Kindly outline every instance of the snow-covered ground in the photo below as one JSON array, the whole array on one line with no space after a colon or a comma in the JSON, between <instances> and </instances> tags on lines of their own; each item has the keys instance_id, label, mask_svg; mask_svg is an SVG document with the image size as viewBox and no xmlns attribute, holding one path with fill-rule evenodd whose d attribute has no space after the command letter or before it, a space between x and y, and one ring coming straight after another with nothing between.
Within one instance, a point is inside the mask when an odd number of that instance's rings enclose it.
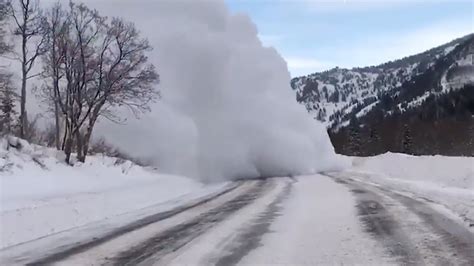
<instances>
[{"instance_id":1,"label":"snow-covered ground","mask_svg":"<svg viewBox=\"0 0 474 266\"><path fill-rule=\"evenodd\" d=\"M171 251L167 254L156 256L155 265L336 265L346 263L360 265L387 265L393 261L385 254L382 247L368 235L360 225L354 203L354 197L348 188L331 180L327 177L319 175L310 175L291 178L284 177L265 180L263 193L249 204L207 230L200 228L206 222L198 222L192 232L205 231L202 235L195 237L185 245L175 248L169 243ZM89 260L76 260L66 261L65 264L90 264L89 255L81 255ZM107 252L100 250L92 253L104 256ZM233 208L231 203L227 208ZM184 233L175 237L180 238Z\"/></svg>"},{"instance_id":2,"label":"snow-covered ground","mask_svg":"<svg viewBox=\"0 0 474 266\"><path fill-rule=\"evenodd\" d=\"M468 157L424 156L413 156L401 154L388 153L374 157L354 158L352 168L344 172L344 176L378 184L382 186L426 200L440 207L446 208L469 224L474 224L474 157Z\"/></svg>"},{"instance_id":3,"label":"snow-covered ground","mask_svg":"<svg viewBox=\"0 0 474 266\"><path fill-rule=\"evenodd\" d=\"M91 223L117 219L128 213L153 206L153 211L162 211L220 190L227 184L206 185L185 177L160 174L154 169L137 166L131 162L99 155L89 157L84 165L77 163L73 166L66 165L60 152L20 141L22 148L18 150L14 148L7 149L8 143L7 139L0 139L0 239L0 249L83 226ZM131 214L126 219L137 220ZM9 141L16 143L16 138Z\"/></svg>"},{"instance_id":4,"label":"snow-covered ground","mask_svg":"<svg viewBox=\"0 0 474 266\"><path fill-rule=\"evenodd\" d=\"M85 164L65 165L62 153L14 139L0 139L0 236L0 250L11 250L11 246L30 247L47 243L53 248L86 240L145 217L198 201L227 189L235 184L225 183L206 185L185 177L161 174L155 169L138 166L129 161L98 155L89 157ZM249 228L264 233L268 229L257 227L268 223L269 232L280 232L276 234L266 234L257 242L265 244L256 253L252 252L242 262L267 262L270 254L285 254L273 261L322 263L332 261L336 256L339 261L370 263L378 257L381 263L386 262L378 249L376 257L363 252L376 252L376 244L365 235L359 225L355 205L355 198L346 187L320 174L290 179L286 178L271 180L265 183L271 188L254 202L240 212L237 219L226 220L210 232L207 237L215 240L236 233L233 237L245 237ZM458 217L468 224L474 223L474 157L414 156L388 153L373 157L344 157L339 159L352 161L352 167L336 173L339 178L349 178L423 200L437 209ZM196 252L186 252L179 258L185 261L193 261L204 245L194 245ZM228 249L208 248L216 254L201 254L205 259L221 257ZM286 239L295 245L290 249L278 239ZM21 144L21 148L12 148L17 142ZM286 188L293 184L290 195ZM224 239L213 243L225 243ZM230 250L236 249L231 242ZM309 252L317 247L317 252Z\"/></svg>"},{"instance_id":5,"label":"snow-covered ground","mask_svg":"<svg viewBox=\"0 0 474 266\"><path fill-rule=\"evenodd\" d=\"M143 256L145 263L207 265L302 264L346 264L383 265L407 262L430 265L452 260L454 264L464 260L473 261L472 252L461 247L470 241L464 234L465 227L460 218L469 223L474 222L474 158L431 156L412 156L389 153L369 158L347 157L339 159L351 161L353 166L339 172L290 177L281 177L211 185L205 185L184 177L159 174L154 169L144 168L127 161L103 156L91 156L85 164L65 165L61 154L56 151L22 142L22 149L7 148L7 141L3 139L0 146L1 207L0 211L1 233L0 256L6 265L46 261L58 255L58 262L74 265L94 265L112 261L132 264ZM114 233L158 213L162 214L180 206L180 211L166 218ZM453 246L443 237L442 232L462 244ZM102 239L111 233L115 236L103 242L93 243L95 239ZM76 246L91 244L86 249L73 251ZM426 218L425 214L436 219Z\"/></svg>"}]
</instances>

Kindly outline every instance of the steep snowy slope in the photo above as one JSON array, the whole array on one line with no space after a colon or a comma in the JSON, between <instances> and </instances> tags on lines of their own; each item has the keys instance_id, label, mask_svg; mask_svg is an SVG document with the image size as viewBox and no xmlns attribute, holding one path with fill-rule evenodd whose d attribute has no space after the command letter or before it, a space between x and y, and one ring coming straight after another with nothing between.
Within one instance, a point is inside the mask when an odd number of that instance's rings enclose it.
<instances>
[{"instance_id":1,"label":"steep snowy slope","mask_svg":"<svg viewBox=\"0 0 474 266\"><path fill-rule=\"evenodd\" d=\"M423 101L431 95L437 95L461 88L466 84L474 83L474 35L471 34L430 50L426 52L376 66L349 69L335 68L324 72L311 74L307 76L294 78L291 83L292 87L297 92L297 101L305 105L314 118L323 122L330 128L336 129L348 125L351 119L364 117L374 108L385 107L387 114L391 112L404 111L409 107L419 106ZM417 88L412 89L416 78L424 80L416 82ZM405 97L397 99L400 94Z\"/></svg>"}]
</instances>

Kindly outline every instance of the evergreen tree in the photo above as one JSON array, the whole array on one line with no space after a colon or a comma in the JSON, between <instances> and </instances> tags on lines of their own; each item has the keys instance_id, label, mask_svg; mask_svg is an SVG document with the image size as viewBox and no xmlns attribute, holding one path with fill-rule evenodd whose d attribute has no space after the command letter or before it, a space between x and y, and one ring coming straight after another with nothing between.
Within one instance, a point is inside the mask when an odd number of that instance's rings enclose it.
<instances>
[{"instance_id":1,"label":"evergreen tree","mask_svg":"<svg viewBox=\"0 0 474 266\"><path fill-rule=\"evenodd\" d=\"M319 109L317 116L317 120L320 121L324 121L325 114L324 114L322 109Z\"/></svg>"},{"instance_id":2,"label":"evergreen tree","mask_svg":"<svg viewBox=\"0 0 474 266\"><path fill-rule=\"evenodd\" d=\"M468 151L467 155L470 156L474 156L474 117L472 117L469 121L470 125L468 131L468 144L467 146L469 152L470 150L470 154Z\"/></svg>"},{"instance_id":3,"label":"evergreen tree","mask_svg":"<svg viewBox=\"0 0 474 266\"><path fill-rule=\"evenodd\" d=\"M4 78L0 78L4 82L0 82L0 129L1 135L6 135L14 133L14 125L17 118L17 113L15 109L15 103L17 96L14 90L9 81L9 76Z\"/></svg>"},{"instance_id":4,"label":"evergreen tree","mask_svg":"<svg viewBox=\"0 0 474 266\"><path fill-rule=\"evenodd\" d=\"M341 101L345 102L347 99L345 92L340 95L342 95L341 100Z\"/></svg>"},{"instance_id":5,"label":"evergreen tree","mask_svg":"<svg viewBox=\"0 0 474 266\"><path fill-rule=\"evenodd\" d=\"M12 133L13 119L15 119L15 93L11 85L11 75L5 71L4 65L0 65L0 135L8 134ZM9 53L12 47L6 42L5 37L6 33L5 30L5 26L7 18L7 2L3 0L0 0L0 56Z\"/></svg>"},{"instance_id":6,"label":"evergreen tree","mask_svg":"<svg viewBox=\"0 0 474 266\"><path fill-rule=\"evenodd\" d=\"M328 90L326 86L323 86L322 91L323 89L323 96L326 101L330 100L328 99L329 97Z\"/></svg>"},{"instance_id":7,"label":"evergreen tree","mask_svg":"<svg viewBox=\"0 0 474 266\"><path fill-rule=\"evenodd\" d=\"M336 88L332 94L331 95L329 99L329 102L338 103L339 101L339 94L340 94L338 89Z\"/></svg>"},{"instance_id":8,"label":"evergreen tree","mask_svg":"<svg viewBox=\"0 0 474 266\"><path fill-rule=\"evenodd\" d=\"M369 143L369 147L366 148L371 152L371 155L377 155L380 151L380 140L381 140L378 132L376 128L374 128L370 130Z\"/></svg>"},{"instance_id":9,"label":"evergreen tree","mask_svg":"<svg viewBox=\"0 0 474 266\"><path fill-rule=\"evenodd\" d=\"M360 156L361 154L361 145L360 130L355 119L356 118L352 118L350 123L349 130L349 151L351 155L356 156Z\"/></svg>"},{"instance_id":10,"label":"evergreen tree","mask_svg":"<svg viewBox=\"0 0 474 266\"><path fill-rule=\"evenodd\" d=\"M410 129L408 125L406 123L404 127L403 139L402 148L402 152L408 154L412 154L412 137Z\"/></svg>"},{"instance_id":11,"label":"evergreen tree","mask_svg":"<svg viewBox=\"0 0 474 266\"><path fill-rule=\"evenodd\" d=\"M0 56L1 56L11 51L11 46L7 43L5 39L6 33L6 24L5 26L7 19L7 4L5 0L0 0Z\"/></svg>"}]
</instances>

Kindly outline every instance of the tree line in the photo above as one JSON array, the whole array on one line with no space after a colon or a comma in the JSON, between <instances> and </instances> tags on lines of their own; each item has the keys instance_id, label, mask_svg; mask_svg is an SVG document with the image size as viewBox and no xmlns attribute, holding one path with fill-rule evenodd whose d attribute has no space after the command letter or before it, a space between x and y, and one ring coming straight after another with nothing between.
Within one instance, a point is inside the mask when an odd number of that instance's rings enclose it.
<instances>
[{"instance_id":1,"label":"tree line","mask_svg":"<svg viewBox=\"0 0 474 266\"><path fill-rule=\"evenodd\" d=\"M358 119L354 116L347 127L327 131L337 152L342 154L360 156L372 156L390 151L416 155L433 155L438 154L450 156L474 156L474 86L467 84L463 88L439 95L432 95L423 101L421 105L408 108L403 112L394 112L388 116L381 102L365 117Z\"/></svg>"},{"instance_id":2,"label":"tree line","mask_svg":"<svg viewBox=\"0 0 474 266\"><path fill-rule=\"evenodd\" d=\"M0 56L18 62L21 67L21 85L17 89L12 82L12 70L5 66L0 67L0 128L3 135L12 134L28 140L32 138L34 123L29 120L26 103L28 93L33 93L48 105L49 112L55 116L50 134L54 140L50 144L65 153L67 164L71 159L71 154L75 151L78 160L84 162L90 150L91 140L94 127L101 117L114 121L120 121L121 117L114 111L118 107L126 107L136 115L149 109L149 104L160 96L156 87L159 77L153 64L149 62L148 55L152 48L146 38L142 37L134 24L118 17L110 18L100 15L98 11L90 8L83 4L70 1L64 5L59 2L45 9L40 6L39 0L0 0ZM8 40L7 35L13 36L13 41ZM19 102L19 113L16 112Z\"/></svg>"}]
</instances>

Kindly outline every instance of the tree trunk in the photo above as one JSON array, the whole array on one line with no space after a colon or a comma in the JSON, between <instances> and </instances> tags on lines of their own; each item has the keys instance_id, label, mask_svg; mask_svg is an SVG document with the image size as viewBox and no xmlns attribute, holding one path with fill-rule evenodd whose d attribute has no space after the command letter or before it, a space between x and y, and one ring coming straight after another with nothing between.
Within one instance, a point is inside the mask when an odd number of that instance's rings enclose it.
<instances>
[{"instance_id":1,"label":"tree trunk","mask_svg":"<svg viewBox=\"0 0 474 266\"><path fill-rule=\"evenodd\" d=\"M85 162L84 143L83 140L82 135L78 129L75 134L76 142L76 147L77 157L78 161L83 162Z\"/></svg>"},{"instance_id":2,"label":"tree trunk","mask_svg":"<svg viewBox=\"0 0 474 266\"><path fill-rule=\"evenodd\" d=\"M27 13L23 11L23 26L21 34L22 34L22 62L21 60L22 68L22 74L21 93L20 98L21 96L20 105L20 137L25 139L26 131L26 123L27 119L26 114L26 95L27 77L28 73L27 68L27 40L26 29L28 28L27 23Z\"/></svg>"},{"instance_id":3,"label":"tree trunk","mask_svg":"<svg viewBox=\"0 0 474 266\"><path fill-rule=\"evenodd\" d=\"M57 98L57 94L56 89L54 93L55 95L55 99L54 103L55 111L54 109L55 115L55 145L57 150L59 150L61 149L60 142L60 129L59 108Z\"/></svg>"},{"instance_id":4,"label":"tree trunk","mask_svg":"<svg viewBox=\"0 0 474 266\"><path fill-rule=\"evenodd\" d=\"M65 128L63 138L61 150L65 151L66 140L67 138L69 127L68 119L66 117L65 122Z\"/></svg>"},{"instance_id":5,"label":"tree trunk","mask_svg":"<svg viewBox=\"0 0 474 266\"><path fill-rule=\"evenodd\" d=\"M26 87L27 83L26 78L27 80L26 66L23 66L22 75L21 95L20 112L20 136L21 138L25 138L26 134L26 123L27 119L26 108Z\"/></svg>"},{"instance_id":6,"label":"tree trunk","mask_svg":"<svg viewBox=\"0 0 474 266\"><path fill-rule=\"evenodd\" d=\"M70 164L70 159L72 151L72 136L69 134L68 133L65 141L65 145L64 151L66 155L66 160L65 160L67 164Z\"/></svg>"},{"instance_id":7,"label":"tree trunk","mask_svg":"<svg viewBox=\"0 0 474 266\"><path fill-rule=\"evenodd\" d=\"M86 132L84 138L84 150L83 148L84 157L86 157L88 153L91 138L93 129L94 126L96 121L97 121L98 115L94 113L90 119L89 124L86 130Z\"/></svg>"}]
</instances>

